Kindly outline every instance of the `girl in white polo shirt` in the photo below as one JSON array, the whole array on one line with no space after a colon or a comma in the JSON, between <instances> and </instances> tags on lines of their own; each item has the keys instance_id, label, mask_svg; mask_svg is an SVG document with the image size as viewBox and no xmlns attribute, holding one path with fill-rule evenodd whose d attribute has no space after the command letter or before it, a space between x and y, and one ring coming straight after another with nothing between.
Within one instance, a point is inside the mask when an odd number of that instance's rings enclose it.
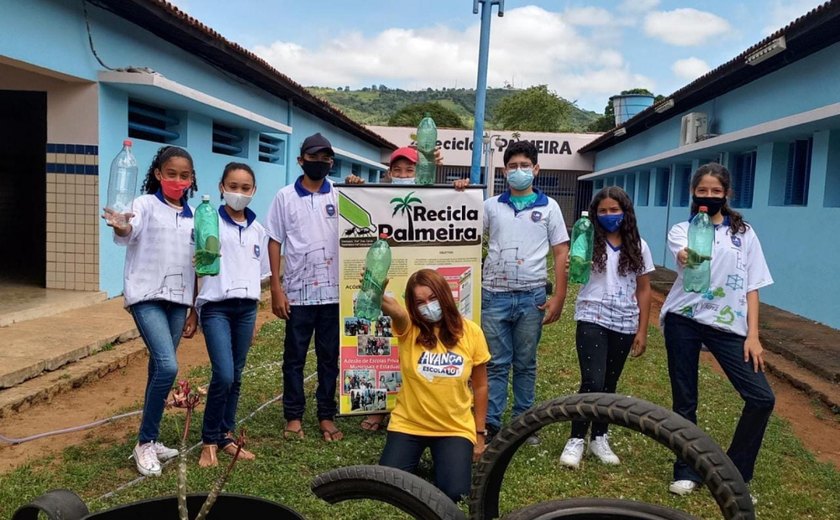
<instances>
[{"instance_id":1,"label":"girl in white polo shirt","mask_svg":"<svg viewBox=\"0 0 840 520\"><path fill-rule=\"evenodd\" d=\"M268 237L264 228L256 219L254 212L247 208L256 190L255 174L247 164L231 162L225 168L218 187L225 204L219 208L221 254L219 275L201 277L196 303L211 363L212 375L208 391L202 430L203 447L198 464L203 467L217 466L217 451L233 456L237 449L233 435L236 424L236 412L240 393L241 377L255 329L257 307L261 292L260 281L270 276L267 245ZM254 459L254 454L242 448L238 458L248 460Z\"/></svg>"},{"instance_id":2,"label":"girl in white polo shirt","mask_svg":"<svg viewBox=\"0 0 840 520\"><path fill-rule=\"evenodd\" d=\"M176 350L181 336L190 337L195 333L195 324L186 318L192 304L195 277L192 259L194 253L193 232L193 210L187 202L196 188L193 160L186 150L173 146L166 146L159 149L148 170L142 190L145 194L134 200L131 213L121 215L105 208L103 217L114 230L114 239L117 244L127 246L124 273L124 299L150 355L141 426L133 455L138 471L145 476L160 476L161 462L177 455L178 451L167 447L158 441L159 429L165 402L178 372Z\"/></svg>"},{"instance_id":3,"label":"girl in white polo shirt","mask_svg":"<svg viewBox=\"0 0 840 520\"><path fill-rule=\"evenodd\" d=\"M684 292L682 279L684 267L688 256L687 237L690 220L673 225L668 235L668 244L677 261L677 278L663 305L661 315L668 359L674 411L692 422L697 423L698 387L698 362L701 346L705 345L720 364L729 380L745 402L736 430L727 453L747 483L752 479L755 463L775 400L764 374L763 348L759 340L759 289L773 283L757 236L740 214L728 206L727 196L732 188L730 172L718 163L710 163L699 167L691 179L692 203L691 210L692 218L696 215L700 206L706 206L715 230L709 290L705 293ZM674 465L673 480L669 488L672 493L684 495L694 491L702 480L687 464L678 459Z\"/></svg>"},{"instance_id":4,"label":"girl in white polo shirt","mask_svg":"<svg viewBox=\"0 0 840 520\"><path fill-rule=\"evenodd\" d=\"M577 324L576 341L581 377L580 393L597 392L614 393L628 355L639 356L645 352L651 299L649 273L655 270L648 245L639 235L632 201L624 190L616 186L609 186L597 193L590 204L589 215L595 230L592 269L589 282L580 289L576 303L575 318ZM559 461L566 466L577 468L584 453L585 437L591 423L584 421L573 421L570 435ZM607 438L608 424L595 422L591 424L589 451L604 464L619 464L620 460L612 451Z\"/></svg>"}]
</instances>

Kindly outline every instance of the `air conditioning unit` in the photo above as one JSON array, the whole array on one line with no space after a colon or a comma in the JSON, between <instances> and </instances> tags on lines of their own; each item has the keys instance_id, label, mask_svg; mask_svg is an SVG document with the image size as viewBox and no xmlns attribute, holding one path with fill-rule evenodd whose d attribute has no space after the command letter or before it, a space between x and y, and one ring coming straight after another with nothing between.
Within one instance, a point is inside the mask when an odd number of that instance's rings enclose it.
<instances>
[{"instance_id":1,"label":"air conditioning unit","mask_svg":"<svg viewBox=\"0 0 840 520\"><path fill-rule=\"evenodd\" d=\"M682 117L681 122L680 146L691 144L699 141L701 137L708 133L708 119L706 113L695 112L691 112Z\"/></svg>"}]
</instances>

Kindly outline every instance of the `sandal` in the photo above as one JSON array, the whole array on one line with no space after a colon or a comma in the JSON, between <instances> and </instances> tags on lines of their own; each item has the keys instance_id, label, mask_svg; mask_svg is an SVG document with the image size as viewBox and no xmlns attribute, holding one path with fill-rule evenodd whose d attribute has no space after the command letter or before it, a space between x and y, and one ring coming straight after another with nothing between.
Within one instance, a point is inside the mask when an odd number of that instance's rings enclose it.
<instances>
[{"instance_id":1,"label":"sandal","mask_svg":"<svg viewBox=\"0 0 840 520\"><path fill-rule=\"evenodd\" d=\"M292 429L287 427L283 431L283 436L285 440L300 440L304 439L304 433L301 426L296 429Z\"/></svg>"},{"instance_id":2,"label":"sandal","mask_svg":"<svg viewBox=\"0 0 840 520\"><path fill-rule=\"evenodd\" d=\"M385 417L377 416L381 418L375 420L371 419L375 416L369 416L361 421L360 425L363 430L371 432L376 432L381 430L385 427L384 423Z\"/></svg>"},{"instance_id":3,"label":"sandal","mask_svg":"<svg viewBox=\"0 0 840 520\"><path fill-rule=\"evenodd\" d=\"M333 442L342 440L344 438L344 434L340 430L336 428L334 422L330 420L324 420L320 422L320 430L322 434L324 441L329 442ZM328 422L327 426L323 425Z\"/></svg>"},{"instance_id":4,"label":"sandal","mask_svg":"<svg viewBox=\"0 0 840 520\"><path fill-rule=\"evenodd\" d=\"M232 457L236 455L237 449L240 447L234 442L230 442L221 449L221 451ZM255 460L255 454L243 448L240 448L238 458L240 460Z\"/></svg>"},{"instance_id":5,"label":"sandal","mask_svg":"<svg viewBox=\"0 0 840 520\"><path fill-rule=\"evenodd\" d=\"M214 467L218 465L217 455L217 450L218 446L215 444L203 444L201 453L198 461L198 465L203 468L210 467Z\"/></svg>"}]
</instances>

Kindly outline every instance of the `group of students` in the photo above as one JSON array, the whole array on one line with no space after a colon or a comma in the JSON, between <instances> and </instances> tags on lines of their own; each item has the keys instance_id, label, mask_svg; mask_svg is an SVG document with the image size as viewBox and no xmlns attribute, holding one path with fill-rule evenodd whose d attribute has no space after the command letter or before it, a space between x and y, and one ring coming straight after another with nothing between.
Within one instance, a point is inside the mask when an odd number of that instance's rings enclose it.
<instances>
[{"instance_id":1,"label":"group of students","mask_svg":"<svg viewBox=\"0 0 840 520\"><path fill-rule=\"evenodd\" d=\"M263 229L247 206L257 186L249 166L232 162L225 169L218 187L225 203L220 209L222 254L220 275L204 278L197 292L192 264L192 211L187 202L196 188L191 157L178 147L162 147L148 171L142 196L136 200L128 223L106 210L105 219L113 227L116 242L128 246L125 270L125 301L151 354L142 421L134 456L138 470L145 475L160 475L160 461L178 454L157 440L164 403L177 371L175 353L180 337L192 337L200 318L212 364L212 374L202 432L201 465L216 465L216 452L235 453L235 415L244 364L253 335L261 279L270 278L272 312L286 321L283 364L284 438L303 438L303 367L313 334L317 361L317 416L324 441L340 441L344 435L335 425L339 343L337 198L328 176L335 155L328 140L318 133L304 140L298 162L304 174L276 194ZM469 493L471 466L501 427L512 371L513 417L532 407L535 398L537 353L542 327L560 318L566 294L566 268L569 238L558 204L532 185L539 171L536 147L524 140L509 145L504 154L507 191L484 202L484 228L488 235L488 253L483 266L481 326L461 316L445 278L430 268L412 273L405 288L405 307L386 294L381 307L399 341L401 383L380 463L413 472L426 448L431 449L435 484L454 501ZM677 262L678 277L663 306L662 315L674 412L696 423L699 351L703 345L714 355L745 402L728 454L749 483L775 398L766 380L758 327L758 289L773 283L754 230L727 204L732 179L724 166L713 163L701 166L691 178L691 218L705 205L716 229L709 294L683 292L681 278L686 261L688 221L675 224L668 234L668 245ZM645 353L651 299L649 274L654 268L649 248L640 236L631 199L620 187L612 186L597 192L589 207L595 235L591 278L580 290L575 304L576 344L581 377L580 392L614 392L627 357ZM559 462L570 467L580 466L589 432L589 452L604 464L620 463L609 444L606 424L575 422ZM388 177L397 184L412 182L417 151L403 147L392 154ZM696 489L702 479L678 459L669 491L683 495ZM554 257L554 294L549 299L546 288L546 256ZM365 429L378 429L383 416L374 415L362 422ZM455 182L456 189L465 189L468 179ZM281 251L286 265L280 275ZM535 435L527 444L541 442Z\"/></svg>"}]
</instances>

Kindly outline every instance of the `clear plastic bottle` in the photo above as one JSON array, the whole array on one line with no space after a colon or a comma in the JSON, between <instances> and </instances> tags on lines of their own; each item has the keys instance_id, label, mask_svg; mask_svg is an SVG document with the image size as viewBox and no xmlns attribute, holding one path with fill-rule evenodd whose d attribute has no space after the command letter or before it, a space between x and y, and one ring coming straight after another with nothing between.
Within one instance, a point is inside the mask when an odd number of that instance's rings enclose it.
<instances>
[{"instance_id":1,"label":"clear plastic bottle","mask_svg":"<svg viewBox=\"0 0 840 520\"><path fill-rule=\"evenodd\" d=\"M572 238L572 244L570 252L569 269L569 281L573 283L584 284L588 283L590 276L593 251L594 233L594 228L587 211L583 211L580 218L576 221L573 227Z\"/></svg>"},{"instance_id":2,"label":"clear plastic bottle","mask_svg":"<svg viewBox=\"0 0 840 520\"><path fill-rule=\"evenodd\" d=\"M131 211L133 201L136 195L136 188L138 173L137 161L132 153L132 141L124 140L122 149L113 160L110 167L108 190L106 208L120 214L115 218L124 219L123 214Z\"/></svg>"},{"instance_id":3,"label":"clear plastic bottle","mask_svg":"<svg viewBox=\"0 0 840 520\"><path fill-rule=\"evenodd\" d=\"M693 292L704 293L710 289L710 264L714 240L714 227L708 215L706 206L700 206L699 211L690 222L688 230L688 256L683 273L683 287L686 292Z\"/></svg>"},{"instance_id":4,"label":"clear plastic bottle","mask_svg":"<svg viewBox=\"0 0 840 520\"><path fill-rule=\"evenodd\" d=\"M384 282L387 276L391 263L391 250L384 234L372 244L367 253L365 263L365 270L361 287L355 303L355 317L373 321L381 314L381 306L384 289Z\"/></svg>"},{"instance_id":5,"label":"clear plastic bottle","mask_svg":"<svg viewBox=\"0 0 840 520\"><path fill-rule=\"evenodd\" d=\"M217 211L210 203L210 195L202 195L202 202L196 210L194 215L196 260L195 267L196 274L200 277L218 275L220 267L219 217Z\"/></svg>"},{"instance_id":6,"label":"clear plastic bottle","mask_svg":"<svg viewBox=\"0 0 840 520\"><path fill-rule=\"evenodd\" d=\"M434 154L437 143L437 129L434 121L427 112L424 117L420 122L417 129L416 139L418 152L418 161L416 167L415 183L419 185L425 185L434 184L436 176L436 166Z\"/></svg>"}]
</instances>

